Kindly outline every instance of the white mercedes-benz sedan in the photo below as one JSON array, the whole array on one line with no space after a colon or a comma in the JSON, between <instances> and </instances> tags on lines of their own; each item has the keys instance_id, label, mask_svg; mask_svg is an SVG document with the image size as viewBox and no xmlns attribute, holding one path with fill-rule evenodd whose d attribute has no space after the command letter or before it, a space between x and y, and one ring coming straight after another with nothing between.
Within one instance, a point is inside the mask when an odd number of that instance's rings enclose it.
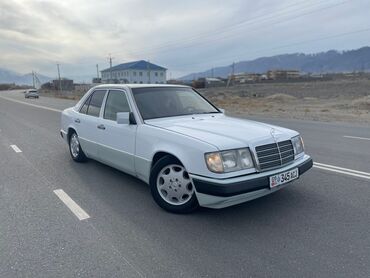
<instances>
[{"instance_id":1,"label":"white mercedes-benz sedan","mask_svg":"<svg viewBox=\"0 0 370 278\"><path fill-rule=\"evenodd\" d=\"M290 182L297 179L313 165L312 159L304 151L303 141L298 132L284 128L263 123L226 116L223 112L190 87L174 85L157 85L129 84L111 85L106 84L97 86L89 90L76 105L63 111L61 118L61 135L68 144L72 159L81 162L91 158L123 171L140 179L149 184L153 198L160 207L171 212L184 213L192 211L199 206L214 208L221 208L237 204L272 193L284 187Z\"/></svg>"}]
</instances>

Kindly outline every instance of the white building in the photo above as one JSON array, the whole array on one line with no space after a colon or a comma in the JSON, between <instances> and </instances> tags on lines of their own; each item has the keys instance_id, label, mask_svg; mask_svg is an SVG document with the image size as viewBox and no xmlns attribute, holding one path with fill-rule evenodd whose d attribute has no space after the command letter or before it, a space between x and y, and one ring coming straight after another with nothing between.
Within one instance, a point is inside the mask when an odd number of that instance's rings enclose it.
<instances>
[{"instance_id":1,"label":"white building","mask_svg":"<svg viewBox=\"0 0 370 278\"><path fill-rule=\"evenodd\" d=\"M162 84L166 83L166 68L153 64L143 60L138 61L120 64L112 67L113 68L108 68L101 71L101 77L103 83L125 83L152 84Z\"/></svg>"}]
</instances>

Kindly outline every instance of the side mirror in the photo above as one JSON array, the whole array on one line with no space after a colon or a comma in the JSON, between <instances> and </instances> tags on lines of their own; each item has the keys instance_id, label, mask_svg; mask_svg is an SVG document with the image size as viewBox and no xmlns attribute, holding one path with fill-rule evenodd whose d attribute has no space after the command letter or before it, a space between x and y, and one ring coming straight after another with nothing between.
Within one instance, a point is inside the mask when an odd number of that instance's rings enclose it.
<instances>
[{"instance_id":1,"label":"side mirror","mask_svg":"<svg viewBox=\"0 0 370 278\"><path fill-rule=\"evenodd\" d=\"M136 121L134 116L132 112L118 112L117 115L117 124L124 124L128 125L131 124L136 124Z\"/></svg>"},{"instance_id":2,"label":"side mirror","mask_svg":"<svg viewBox=\"0 0 370 278\"><path fill-rule=\"evenodd\" d=\"M226 111L225 110L225 109L219 108L220 112L221 111L224 115Z\"/></svg>"}]
</instances>

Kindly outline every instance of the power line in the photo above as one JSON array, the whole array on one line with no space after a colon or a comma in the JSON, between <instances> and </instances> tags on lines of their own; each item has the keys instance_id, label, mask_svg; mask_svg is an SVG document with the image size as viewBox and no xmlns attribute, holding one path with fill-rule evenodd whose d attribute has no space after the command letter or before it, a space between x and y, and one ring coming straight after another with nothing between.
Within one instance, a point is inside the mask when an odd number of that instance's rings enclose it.
<instances>
[{"instance_id":1,"label":"power line","mask_svg":"<svg viewBox=\"0 0 370 278\"><path fill-rule=\"evenodd\" d=\"M351 0L346 0L341 2L333 4L324 7L320 4L327 4L327 1L323 1L312 3L307 3L307 1L298 2L284 7L284 9L277 11L277 12L260 17L260 16L253 17L218 29L212 32L202 33L192 37L186 39L178 40L177 41L187 41L189 45L182 46L176 44L176 41L174 41L166 45L165 44L156 48L151 48L149 53L155 54L155 53L172 51L176 49L180 49L191 48L197 45L208 44L216 41L228 39L238 36L243 35L242 33L236 34L227 34L226 36L213 38L212 37L217 36L226 32L231 29L232 30L238 29L248 24L248 28L255 24L259 24L268 22L272 20L275 20L268 25L277 24L288 21L310 14L321 11L338 6L350 1ZM308 9L306 8L320 7L319 9L311 10L305 13L301 13L293 17L277 21L275 19L280 19L285 16L289 15L293 12L300 11L304 11ZM256 27L250 32L255 32L266 26L261 24L257 29ZM109 58L110 69L112 66L112 61L113 57L109 54ZM131 54L135 55L142 55L144 52L131 52ZM89 62L87 63L77 63L80 65L92 65L93 63ZM198 38L202 38L203 40L196 40L193 44L191 42ZM206 37L211 37L211 40L204 40ZM294 9L288 9L286 8L297 7ZM168 49L172 45L173 45L172 49ZM116 52L117 54L124 52ZM111 70L109 75L112 75ZM163 52L159 50L164 49Z\"/></svg>"},{"instance_id":2,"label":"power line","mask_svg":"<svg viewBox=\"0 0 370 278\"><path fill-rule=\"evenodd\" d=\"M221 40L229 39L233 37L243 35L242 33L234 34L229 33L225 36L219 37L219 35L229 31L229 29L238 29L242 27L248 23L247 27L251 28L251 25L263 23L269 23L268 26L285 22L290 21L297 18L328 9L341 5L352 0L346 0L340 2L329 5L323 6L317 5L325 3L326 5L327 1L312 4L304 9L301 8L290 11L288 14L283 14L277 17L268 13L267 17L261 17L249 19L227 27L225 28L220 28L214 32L209 33L196 36L187 40L182 40L188 44L182 45L174 44L174 43L155 48L152 47L149 52L129 52L134 55L137 54L139 55L143 53L148 54L156 54L156 53L172 51L176 49L180 49L189 48L193 47L197 45L207 44ZM312 7L319 7L318 9L310 10L304 13L301 13L290 18L284 18L286 16L292 13L292 12L303 11L303 12ZM252 32L256 32L267 25L260 25L257 29L255 26ZM216 36L216 37L210 40L204 40L204 38L209 37ZM281 18L283 16L283 20L275 20ZM203 40L196 40L198 37L202 39ZM279 11L279 14L285 11ZM223 31L221 30L227 28L228 29ZM268 21L274 20L272 23Z\"/></svg>"},{"instance_id":3,"label":"power line","mask_svg":"<svg viewBox=\"0 0 370 278\"><path fill-rule=\"evenodd\" d=\"M370 27L367 28L354 30L350 32L338 33L333 35L316 38L308 40L299 41L270 48L259 49L255 51L250 51L247 53L257 53L267 51L276 50L289 47L308 43L313 42L315 42L329 39L342 37L359 33L368 32L370 32ZM222 61L226 59L232 59L236 57L237 56L242 56L242 54L234 54L232 55L225 56L221 59L217 60L213 59L206 61L198 63L180 64L179 67L191 66L204 64L210 61L213 63L215 62Z\"/></svg>"},{"instance_id":4,"label":"power line","mask_svg":"<svg viewBox=\"0 0 370 278\"><path fill-rule=\"evenodd\" d=\"M299 17L321 11L338 6L350 1L351 0L348 0L333 4L322 7L322 3L326 4L328 1L312 3L307 3L307 1L303 1L295 4L284 7L284 9L279 11L275 13L269 14L266 16L252 18L242 21L236 23L216 30L217 34L213 34L205 33L204 34L207 37L221 34L226 32L222 30L238 29L242 27L246 24L250 24L246 27L249 27L253 24L258 24L274 20L273 24L277 24L295 19ZM301 12L313 7L320 7L319 9L311 10L305 13L300 13L300 14L290 18L285 18L282 20L276 21L276 19L281 19L282 16L286 16L297 10ZM169 51L179 48L186 48L193 47L200 44L207 44L213 41L198 41L194 44L186 46L178 46ZM220 40L231 38L236 35L228 34L228 36L224 36L220 38L214 38ZM112 68L112 58L110 53L109 62L110 68ZM203 34L196 35L189 39L195 39L199 37L203 36ZM287 7L293 7L297 6L298 8L287 10ZM309 4L309 6L305 7L300 4L305 3ZM204 64L205 62L199 63L193 63L188 65ZM258 28L254 28L251 32L259 30ZM168 45L161 45L162 48L166 46L168 49ZM110 74L112 78L112 71L110 70ZM263 26L259 26L259 29L265 26L261 25ZM173 41L170 46L175 43ZM81 65L86 63L78 63ZM277 17L276 14L281 14ZM156 48L152 49L150 50L156 50ZM152 53L157 53L153 51ZM89 62L88 64L93 64ZM302 7L304 8L302 11ZM238 36L241 34L237 34ZM187 39L191 42L191 40ZM232 56L235 57L235 55Z\"/></svg>"},{"instance_id":5,"label":"power line","mask_svg":"<svg viewBox=\"0 0 370 278\"><path fill-rule=\"evenodd\" d=\"M198 39L204 39L204 37L209 36L211 32L211 34L216 34L218 35L223 30L232 28L236 26L237 25L244 24L252 21L256 19L258 20L262 17L258 16L255 16L257 17L253 17L246 20L239 21L233 24L219 28L210 32L203 32L198 34L195 36L188 37L173 41L168 42L164 44L152 47L150 48L153 49L159 49L170 47L177 43L186 42L192 41ZM307 1L303 1L301 2L296 3L287 6L283 8L286 8L297 5L301 3L307 4ZM117 54L120 53L124 53L122 52L117 52ZM132 52L130 54L134 53L136 52ZM277 11L280 12L282 11Z\"/></svg>"}]
</instances>

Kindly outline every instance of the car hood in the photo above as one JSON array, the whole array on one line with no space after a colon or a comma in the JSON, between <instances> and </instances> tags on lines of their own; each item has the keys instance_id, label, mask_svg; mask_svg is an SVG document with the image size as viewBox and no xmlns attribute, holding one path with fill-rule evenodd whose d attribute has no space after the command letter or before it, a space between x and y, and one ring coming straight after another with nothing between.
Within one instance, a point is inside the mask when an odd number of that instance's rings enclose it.
<instances>
[{"instance_id":1,"label":"car hood","mask_svg":"<svg viewBox=\"0 0 370 278\"><path fill-rule=\"evenodd\" d=\"M297 132L284 128L267 124L254 121L230 117L223 114L209 114L205 115L197 115L145 120L146 123L157 127L162 128L178 133L195 138L213 145L221 150L246 147L251 147L290 139L292 137L297 135Z\"/></svg>"}]
</instances>

